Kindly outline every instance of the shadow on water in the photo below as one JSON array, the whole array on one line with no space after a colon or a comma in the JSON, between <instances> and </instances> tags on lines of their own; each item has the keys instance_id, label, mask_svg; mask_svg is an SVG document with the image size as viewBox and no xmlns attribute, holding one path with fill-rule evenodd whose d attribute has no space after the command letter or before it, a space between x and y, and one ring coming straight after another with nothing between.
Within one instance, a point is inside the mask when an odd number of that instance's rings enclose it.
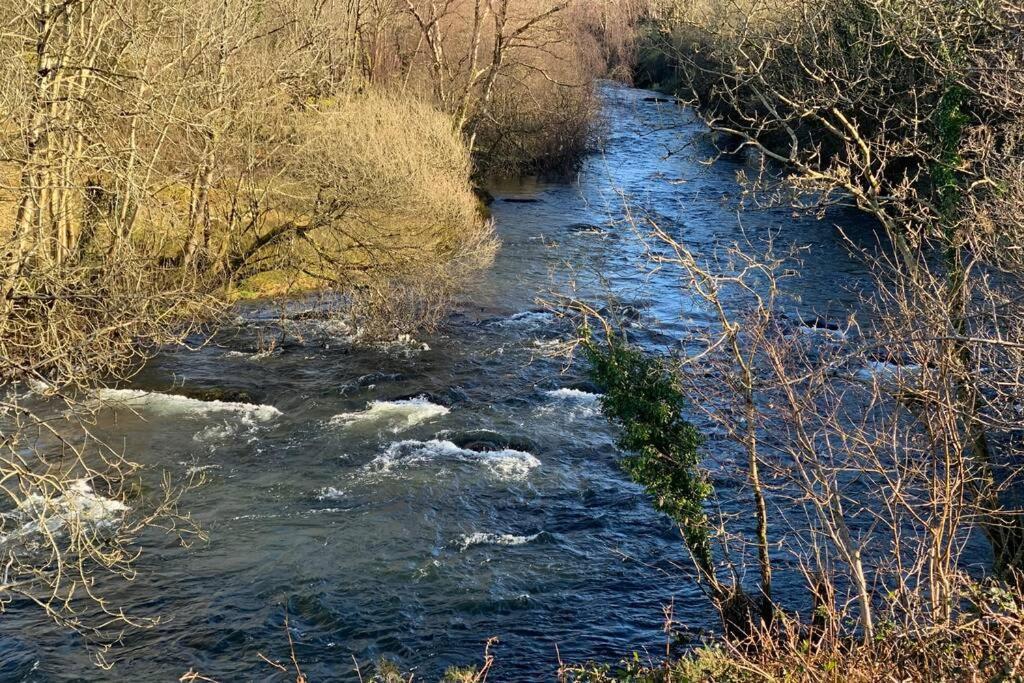
<instances>
[{"instance_id":1,"label":"shadow on water","mask_svg":"<svg viewBox=\"0 0 1024 683\"><path fill-rule=\"evenodd\" d=\"M574 284L584 296L601 296L609 285L637 327L671 340L693 312L674 282L653 280L623 221L623 195L698 247L774 230L809 249L804 262L800 298L809 311L828 312L852 307L865 275L842 247L832 223L796 218L787 210L752 212L737 220L736 159L708 167L682 149L705 133L689 111L651 101L651 93L610 84L603 86L609 132L602 148L570 181L519 180L493 183L493 210L504 245L493 268L468 292L442 331L418 345L356 350L328 320L292 319L293 342L260 354L259 341L275 326L273 310L244 309L239 324L199 351L163 353L138 379L144 389L184 384L192 393L215 387L282 411L270 418L151 405L142 417L105 415L99 427L122 438L133 458L183 474L200 468L210 480L183 503L209 531L209 544L186 551L153 534L134 583L111 589L111 598L141 613L171 616L159 628L128 637L125 660L109 674L93 668L76 642L43 625L30 611L10 610L0 645L0 678L7 680L172 680L192 666L219 680L260 680L270 673L256 652L284 658L283 615L287 608L302 664L311 680L354 680L352 654L364 663L385 655L429 681L450 665L478 661L487 637L498 636L496 680L530 681L548 678L556 667L556 645L564 660L616 659L634 650L658 652L663 645L661 604L675 598L677 618L690 627L714 627L714 615L696 587L669 563L684 560L677 531L620 472L610 431L579 372L539 353L569 331L536 305L537 295ZM870 234L851 219L845 226Z\"/></svg>"}]
</instances>

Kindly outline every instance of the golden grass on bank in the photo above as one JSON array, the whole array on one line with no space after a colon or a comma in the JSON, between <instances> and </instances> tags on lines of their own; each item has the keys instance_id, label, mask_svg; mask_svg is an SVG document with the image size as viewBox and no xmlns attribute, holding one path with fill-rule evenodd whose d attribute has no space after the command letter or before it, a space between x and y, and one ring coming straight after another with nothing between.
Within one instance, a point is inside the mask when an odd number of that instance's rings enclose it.
<instances>
[{"instance_id":1,"label":"golden grass on bank","mask_svg":"<svg viewBox=\"0 0 1024 683\"><path fill-rule=\"evenodd\" d=\"M471 160L461 137L453 130L447 117L426 103L369 92L348 98L307 114L296 135L299 140L289 172L276 179L275 194L281 206L277 220L310 220L305 217L317 203L336 203L344 208L336 220L312 233L304 241L275 245L271 270L245 275L244 289L268 292L261 282L278 289L282 281L302 287L328 283L353 285L364 288L386 282L391 286L414 281L438 292L446 292L490 261L495 247L490 224L482 217L470 184Z\"/></svg>"}]
</instances>

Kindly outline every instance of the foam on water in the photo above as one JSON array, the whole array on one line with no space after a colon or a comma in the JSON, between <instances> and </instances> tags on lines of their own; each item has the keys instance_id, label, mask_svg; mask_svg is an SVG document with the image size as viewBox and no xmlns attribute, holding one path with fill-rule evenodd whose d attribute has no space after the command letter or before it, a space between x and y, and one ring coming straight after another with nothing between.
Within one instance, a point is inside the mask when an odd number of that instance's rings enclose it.
<instances>
[{"instance_id":1,"label":"foam on water","mask_svg":"<svg viewBox=\"0 0 1024 683\"><path fill-rule=\"evenodd\" d=\"M220 464L209 464L201 465L195 462L184 461L180 461L178 465L185 466L185 475L190 476L200 475L206 472L223 469Z\"/></svg>"},{"instance_id":2,"label":"foam on water","mask_svg":"<svg viewBox=\"0 0 1024 683\"><path fill-rule=\"evenodd\" d=\"M550 415L561 412L571 418L586 418L595 416L600 413L600 395L576 389L565 388L543 392L553 402L548 405L539 407L538 412L543 415Z\"/></svg>"},{"instance_id":3,"label":"foam on water","mask_svg":"<svg viewBox=\"0 0 1024 683\"><path fill-rule=\"evenodd\" d=\"M544 394L551 398L561 400L565 400L582 403L595 403L600 399L600 395L576 389L565 388L548 391Z\"/></svg>"},{"instance_id":4,"label":"foam on water","mask_svg":"<svg viewBox=\"0 0 1024 683\"><path fill-rule=\"evenodd\" d=\"M346 497L345 491L332 487L327 487L320 490L316 498L321 501L330 500L337 500Z\"/></svg>"},{"instance_id":5,"label":"foam on water","mask_svg":"<svg viewBox=\"0 0 1024 683\"><path fill-rule=\"evenodd\" d=\"M837 341L846 340L848 335L845 330L810 326L804 325L796 326L796 332L801 335L817 339L823 337L830 340Z\"/></svg>"},{"instance_id":6,"label":"foam on water","mask_svg":"<svg viewBox=\"0 0 1024 683\"><path fill-rule=\"evenodd\" d=\"M224 413L232 413L240 415L245 418L263 422L272 420L282 415L281 411L272 406L234 402L225 402L216 400L205 401L177 395L126 389L101 389L95 392L95 398L106 404L119 405L133 409L145 409L159 414L170 415L188 414L202 416Z\"/></svg>"},{"instance_id":7,"label":"foam on water","mask_svg":"<svg viewBox=\"0 0 1024 683\"><path fill-rule=\"evenodd\" d=\"M464 551L470 547L480 545L518 546L524 545L537 539L540 535L540 533L527 536L523 535L501 534L481 532L477 532L467 535L463 535L460 540L460 549Z\"/></svg>"},{"instance_id":8,"label":"foam on water","mask_svg":"<svg viewBox=\"0 0 1024 683\"><path fill-rule=\"evenodd\" d=\"M569 343L562 339L556 338L554 339L536 339L532 340L532 345L543 352L548 353L556 353Z\"/></svg>"},{"instance_id":9,"label":"foam on water","mask_svg":"<svg viewBox=\"0 0 1024 683\"><path fill-rule=\"evenodd\" d=\"M93 533L113 530L130 508L119 501L106 498L95 493L86 480L75 480L61 495L53 497L32 494L23 499L14 510L3 516L17 526L12 532L0 538L0 546L16 543L45 543L47 538L59 539L66 535L68 529L82 529Z\"/></svg>"},{"instance_id":10,"label":"foam on water","mask_svg":"<svg viewBox=\"0 0 1024 683\"><path fill-rule=\"evenodd\" d=\"M380 473L393 473L399 469L408 467L448 461L481 465L497 478L508 481L521 481L526 479L532 470L540 466L541 462L531 453L511 449L483 452L474 451L462 448L450 441L436 440L418 441L412 440L393 443L389 447L366 466L368 470Z\"/></svg>"},{"instance_id":11,"label":"foam on water","mask_svg":"<svg viewBox=\"0 0 1024 683\"><path fill-rule=\"evenodd\" d=\"M493 323L499 327L530 327L553 323L556 319L553 313L546 311L525 311L513 315L507 318Z\"/></svg>"},{"instance_id":12,"label":"foam on water","mask_svg":"<svg viewBox=\"0 0 1024 683\"><path fill-rule=\"evenodd\" d=\"M883 361L869 361L856 371L854 377L864 382L870 383L876 380L882 383L897 383L911 380L919 376L922 371L921 366L916 364L900 365Z\"/></svg>"},{"instance_id":13,"label":"foam on water","mask_svg":"<svg viewBox=\"0 0 1024 683\"><path fill-rule=\"evenodd\" d=\"M410 335L406 334L398 336L395 340L387 341L378 341L371 343L372 347L380 351L393 355L408 358L421 354L421 353L431 351L431 347L427 344L417 340ZM362 335L357 335L358 339Z\"/></svg>"},{"instance_id":14,"label":"foam on water","mask_svg":"<svg viewBox=\"0 0 1024 683\"><path fill-rule=\"evenodd\" d=\"M227 357L244 359L250 361L258 362L269 358L282 355L283 349L279 347L273 347L260 351L250 352L231 350L226 353Z\"/></svg>"},{"instance_id":15,"label":"foam on water","mask_svg":"<svg viewBox=\"0 0 1024 683\"><path fill-rule=\"evenodd\" d=\"M224 440L232 438L237 435L237 426L222 421L221 423L213 424L207 426L202 429L193 436L194 441L202 443L205 442L212 442Z\"/></svg>"},{"instance_id":16,"label":"foam on water","mask_svg":"<svg viewBox=\"0 0 1024 683\"><path fill-rule=\"evenodd\" d=\"M415 426L429 420L447 415L450 411L447 407L435 404L423 396L411 399L392 401L373 401L369 403L366 410L357 412L344 413L334 416L331 420L331 424L345 426L365 424L387 426L395 433Z\"/></svg>"}]
</instances>

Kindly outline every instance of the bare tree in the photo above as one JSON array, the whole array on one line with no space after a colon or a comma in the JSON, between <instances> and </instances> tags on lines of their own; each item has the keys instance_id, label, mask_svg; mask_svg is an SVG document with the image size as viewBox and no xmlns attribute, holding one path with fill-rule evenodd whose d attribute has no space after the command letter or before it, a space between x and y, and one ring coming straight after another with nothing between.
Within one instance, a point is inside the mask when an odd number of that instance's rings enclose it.
<instances>
[{"instance_id":1,"label":"bare tree","mask_svg":"<svg viewBox=\"0 0 1024 683\"><path fill-rule=\"evenodd\" d=\"M833 205L856 206L876 220L884 238L877 248L848 247L868 266L873 285L849 321L804 320L785 313L800 307L780 294L779 282L799 267L768 244L726 245L714 254L696 255L653 221L639 221L637 230L657 265L671 265L685 295L708 307L717 323L711 331L696 331L688 346L704 350L674 361L703 423L724 430L747 457L752 531L740 519L724 520L725 534L753 547L764 578L764 547L791 557L785 565L808 577L816 613L777 618L775 636L754 642L774 672L797 660L808 628L833 635L816 641L828 657L850 658L877 671L892 663L922 671L879 640L883 633L929 656L935 672L956 666L941 650L955 641L981 671L989 644L1018 629L1022 549L1021 512L1012 502L1021 474L1016 412L1021 400L1020 194L1018 188L1021 128L1019 51L1023 9L1014 3L844 1L754 0L742 3L659 3L664 48L676 63L685 92L707 119L724 155L750 151L760 163L745 177L747 202L784 202L827 218ZM996 607L965 571L965 548L982 533L993 550L992 584L1008 603ZM804 510L808 524L794 522L793 509ZM1019 647L1005 664L1019 667ZM841 627L852 616L856 629Z\"/></svg>"}]
</instances>

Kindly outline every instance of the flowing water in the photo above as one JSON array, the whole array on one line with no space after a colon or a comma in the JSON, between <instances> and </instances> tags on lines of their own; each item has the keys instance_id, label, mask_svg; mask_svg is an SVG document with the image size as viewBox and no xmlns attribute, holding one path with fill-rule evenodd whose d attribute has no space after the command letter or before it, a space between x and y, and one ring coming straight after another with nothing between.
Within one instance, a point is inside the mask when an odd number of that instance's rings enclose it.
<instances>
[{"instance_id":1,"label":"flowing water","mask_svg":"<svg viewBox=\"0 0 1024 683\"><path fill-rule=\"evenodd\" d=\"M676 619L693 628L714 628L714 612L674 563L685 561L677 530L618 469L613 437L580 370L543 353L570 331L536 304L539 296L572 288L596 300L609 288L641 340L665 345L703 318L670 275L652 275L622 219L627 198L696 249L779 229L785 241L808 246L795 294L808 312L837 314L852 306L863 274L838 240L833 222L797 218L782 210L737 214L736 173L746 167L742 158L699 163L710 152L703 128L687 109L651 99L652 93L609 84L602 86L607 124L604 146L571 182L520 181L495 184L493 210L503 245L495 264L470 290L438 334L413 342L356 349L338 323L294 314L308 304L243 308L238 324L199 350L166 352L150 364L131 391L108 392L106 398L125 405L101 414L99 429L118 438L133 459L183 475L201 470L208 481L182 502L209 533L209 541L185 550L164 536L148 535L137 579L109 595L138 615L167 615L158 628L128 636L118 667L108 673L93 667L79 643L19 606L4 614L0 648L0 679L35 681L95 680L172 681L191 667L221 681L264 680L275 673L256 653L286 659L285 613L304 669L312 681L356 680L353 657L364 665L384 655L429 681L450 665L479 662L486 639L497 636L495 681L551 680L558 661L615 660L633 651L659 653L664 646L662 605L674 599ZM261 406L207 402L142 393L171 386L224 389ZM794 598L801 589L784 583L778 589Z\"/></svg>"}]
</instances>

